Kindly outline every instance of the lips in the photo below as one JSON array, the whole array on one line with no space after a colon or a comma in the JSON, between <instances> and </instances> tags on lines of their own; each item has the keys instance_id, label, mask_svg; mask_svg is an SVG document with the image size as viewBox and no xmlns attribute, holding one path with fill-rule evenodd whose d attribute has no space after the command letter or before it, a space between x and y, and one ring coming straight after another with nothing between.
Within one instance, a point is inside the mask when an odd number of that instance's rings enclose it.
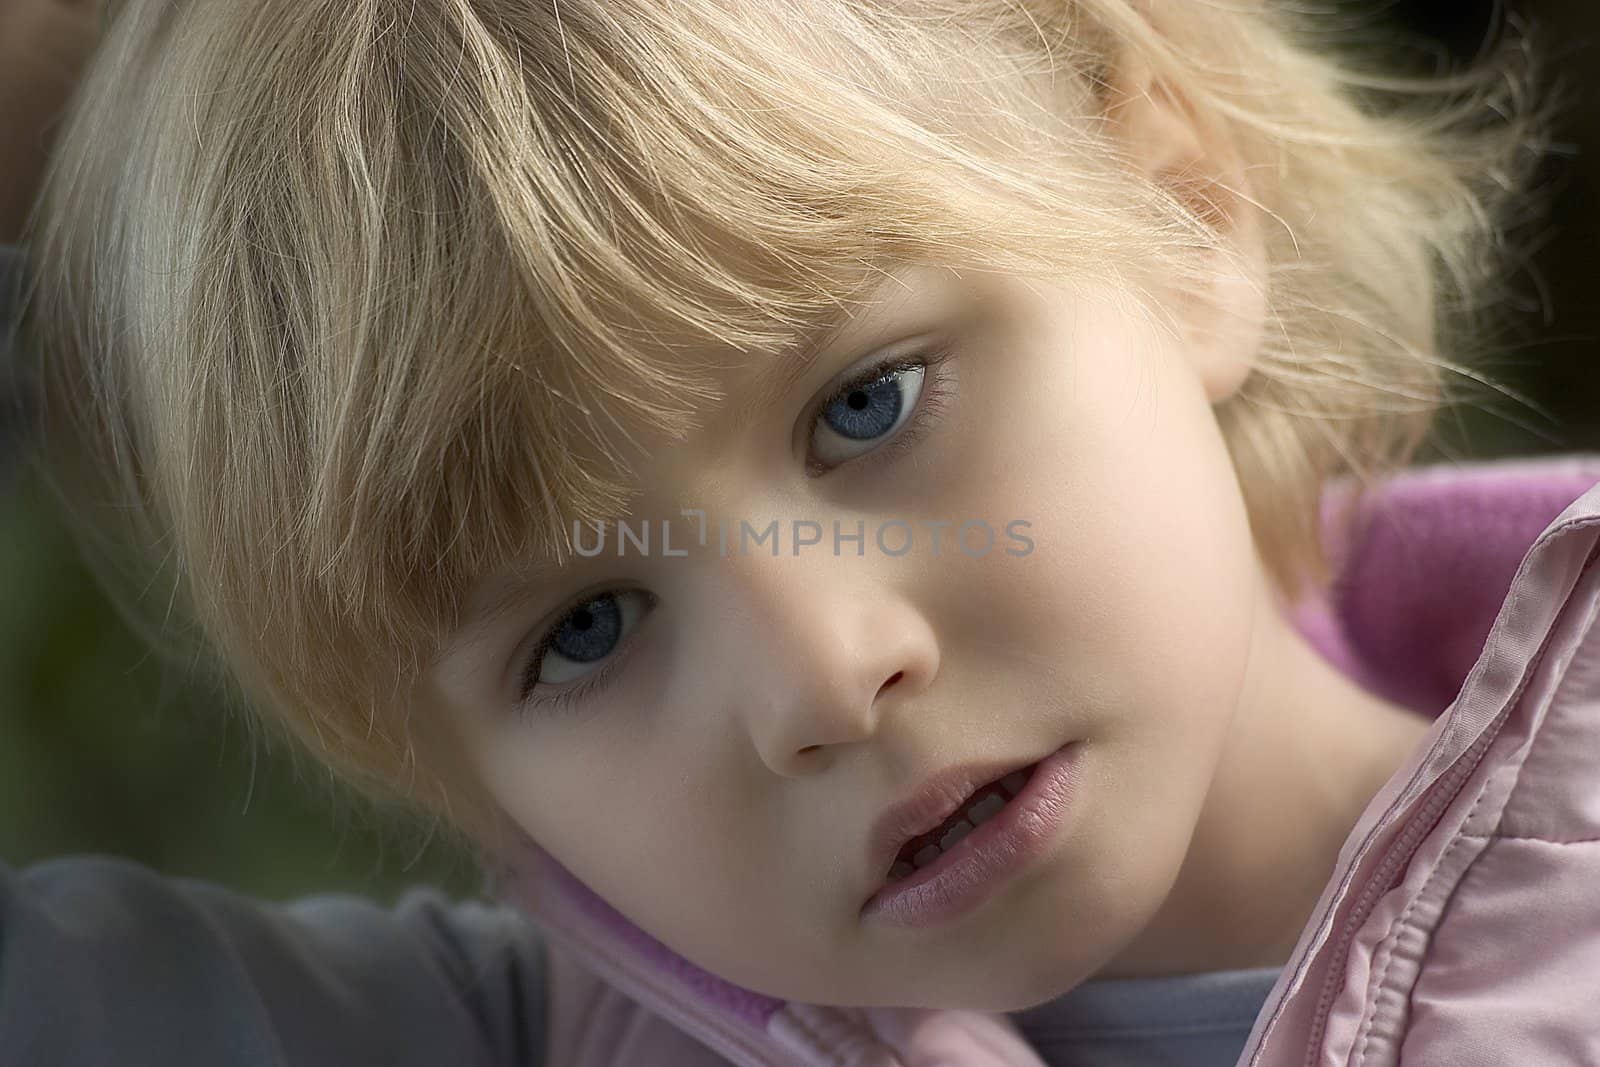
<instances>
[{"instance_id":1,"label":"lips","mask_svg":"<svg viewBox=\"0 0 1600 1067\"><path fill-rule=\"evenodd\" d=\"M882 813L873 825L869 838L867 865L869 870L876 879L875 888L887 883L888 873L902 847L910 840L938 827L962 807L979 788L1017 771L1030 768L1045 756L1026 759L956 765L937 772L907 796Z\"/></svg>"}]
</instances>

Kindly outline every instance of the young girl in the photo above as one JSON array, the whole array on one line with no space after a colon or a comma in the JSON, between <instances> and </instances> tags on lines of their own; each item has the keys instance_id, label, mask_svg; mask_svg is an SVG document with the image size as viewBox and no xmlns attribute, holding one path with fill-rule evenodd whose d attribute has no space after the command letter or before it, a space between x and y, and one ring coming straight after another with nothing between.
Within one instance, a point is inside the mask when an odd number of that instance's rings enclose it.
<instances>
[{"instance_id":1,"label":"young girl","mask_svg":"<svg viewBox=\"0 0 1600 1067\"><path fill-rule=\"evenodd\" d=\"M172 639L174 602L268 721L375 795L399 795L470 839L515 914L413 900L395 913L323 901L281 912L126 870L26 871L9 886L0 1029L37 1061L162 1045L165 1018L237 1062L859 1065L1158 1063L1584 1062L1600 1059L1600 787L1586 763L1600 739L1596 461L1572 460L1398 476L1448 395L1440 343L1463 334L1533 130L1515 81L1461 82L1438 104L1337 59L1317 20L1262 3L1179 0L573 0L551 5L471 0L272 0L246 5L129 0L74 103L36 216L21 343L38 361L45 446L97 535L120 523L156 566L114 569ZM178 930L144 958L124 922Z\"/></svg>"}]
</instances>

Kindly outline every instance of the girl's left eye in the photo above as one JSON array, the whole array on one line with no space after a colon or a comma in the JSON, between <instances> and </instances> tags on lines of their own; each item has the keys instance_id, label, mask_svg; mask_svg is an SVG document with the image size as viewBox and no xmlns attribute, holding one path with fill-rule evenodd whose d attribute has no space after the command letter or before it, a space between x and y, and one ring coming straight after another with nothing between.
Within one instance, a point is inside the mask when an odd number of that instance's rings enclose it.
<instances>
[{"instance_id":1,"label":"girl's left eye","mask_svg":"<svg viewBox=\"0 0 1600 1067\"><path fill-rule=\"evenodd\" d=\"M884 363L847 383L824 402L813 423L810 447L817 466L826 471L874 450L896 436L919 417L930 413L940 396L937 382L928 376L944 358L943 354L902 359Z\"/></svg>"}]
</instances>

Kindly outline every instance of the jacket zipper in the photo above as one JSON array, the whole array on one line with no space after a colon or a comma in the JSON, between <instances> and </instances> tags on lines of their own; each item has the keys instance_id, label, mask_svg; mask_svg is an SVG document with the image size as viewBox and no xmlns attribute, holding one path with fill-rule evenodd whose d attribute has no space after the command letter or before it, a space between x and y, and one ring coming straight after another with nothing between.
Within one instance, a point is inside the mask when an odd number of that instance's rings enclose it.
<instances>
[{"instance_id":1,"label":"jacket zipper","mask_svg":"<svg viewBox=\"0 0 1600 1067\"><path fill-rule=\"evenodd\" d=\"M1600 540L1590 547L1576 577L1512 695L1503 708L1457 762L1430 790L1431 794L1407 826L1367 885L1341 932L1312 1019L1304 1067L1317 1067L1328 1016L1343 978L1344 966L1350 944L1381 896L1388 891L1402 864L1408 864L1422 839L1432 832L1444 810L1455 800L1468 777L1474 773L1513 709L1520 703L1528 683L1543 662L1547 648L1572 592L1580 585L1600 554ZM1573 524L1565 529L1582 529L1595 524L1591 521ZM1592 623L1595 611L1591 606L1588 624Z\"/></svg>"},{"instance_id":2,"label":"jacket zipper","mask_svg":"<svg viewBox=\"0 0 1600 1067\"><path fill-rule=\"evenodd\" d=\"M1350 944L1381 896L1390 890L1392 881L1403 865L1409 863L1421 841L1433 830L1444 811L1459 793L1466 780L1477 767L1515 704L1514 699L1443 777L1430 788L1428 798L1412 818L1371 878L1344 926L1330 962L1312 1021L1304 1067L1317 1067L1328 1015L1342 983L1344 966Z\"/></svg>"}]
</instances>

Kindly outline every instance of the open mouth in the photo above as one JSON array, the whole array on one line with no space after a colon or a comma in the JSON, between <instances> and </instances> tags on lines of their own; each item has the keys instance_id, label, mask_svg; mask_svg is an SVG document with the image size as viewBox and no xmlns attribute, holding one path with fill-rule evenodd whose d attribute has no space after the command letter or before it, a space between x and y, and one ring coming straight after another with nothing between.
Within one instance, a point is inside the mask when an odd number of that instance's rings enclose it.
<instances>
[{"instance_id":1,"label":"open mouth","mask_svg":"<svg viewBox=\"0 0 1600 1067\"><path fill-rule=\"evenodd\" d=\"M912 875L917 869L930 865L972 831L999 813L1009 801L1020 793L1037 766L1037 762L980 787L939 827L911 839L900 850L888 874L887 885Z\"/></svg>"}]
</instances>

